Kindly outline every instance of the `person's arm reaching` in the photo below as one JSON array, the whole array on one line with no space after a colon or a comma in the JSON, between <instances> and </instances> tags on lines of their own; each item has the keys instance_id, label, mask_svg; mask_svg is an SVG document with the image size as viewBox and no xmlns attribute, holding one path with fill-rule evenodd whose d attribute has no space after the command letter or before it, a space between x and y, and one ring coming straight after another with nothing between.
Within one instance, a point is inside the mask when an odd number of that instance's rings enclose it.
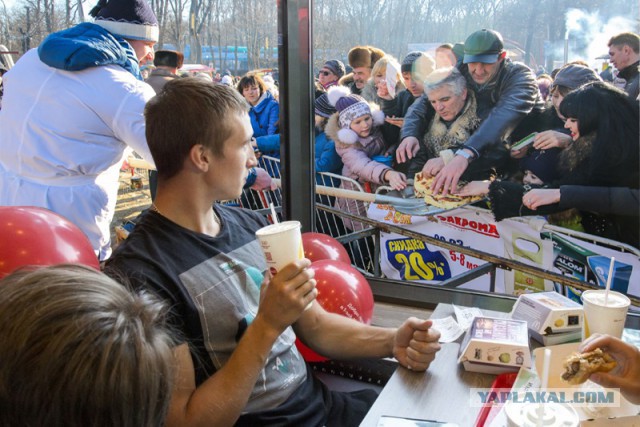
<instances>
[{"instance_id":1,"label":"person's arm reaching","mask_svg":"<svg viewBox=\"0 0 640 427\"><path fill-rule=\"evenodd\" d=\"M492 144L503 140L505 136L510 134L525 116L530 113L536 104L538 97L538 88L533 74L527 69L513 69L517 67L524 67L526 66L512 63L504 65L513 67L501 83L498 95L499 99L477 129L465 143L465 147L470 149L481 155L485 148Z\"/></svg>"},{"instance_id":2,"label":"person's arm reaching","mask_svg":"<svg viewBox=\"0 0 640 427\"><path fill-rule=\"evenodd\" d=\"M422 94L409 108L405 116L400 136L401 143L396 151L396 159L399 163L403 163L413 158L418 151L420 145L419 141L425 133L428 125L432 118L435 112L431 106L426 96Z\"/></svg>"}]
</instances>

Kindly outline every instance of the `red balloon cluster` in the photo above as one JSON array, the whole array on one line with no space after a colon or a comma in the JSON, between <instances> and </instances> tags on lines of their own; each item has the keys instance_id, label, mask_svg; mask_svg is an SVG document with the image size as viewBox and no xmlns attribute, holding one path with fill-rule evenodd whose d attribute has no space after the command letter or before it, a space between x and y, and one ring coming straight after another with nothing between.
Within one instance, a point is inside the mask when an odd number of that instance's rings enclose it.
<instances>
[{"instance_id":1,"label":"red balloon cluster","mask_svg":"<svg viewBox=\"0 0 640 427\"><path fill-rule=\"evenodd\" d=\"M351 318L369 325L372 319L374 304L373 295L369 284L363 275L356 269L350 265L350 260L346 251L338 241L329 236L317 233L303 233L303 243L305 251L305 256L313 261L311 267L315 274L316 286L318 293L316 300L325 310ZM324 361L328 359L319 355L297 340L296 345L306 361L311 362ZM328 256L325 258L316 258L319 256Z\"/></svg>"},{"instance_id":2,"label":"red balloon cluster","mask_svg":"<svg viewBox=\"0 0 640 427\"><path fill-rule=\"evenodd\" d=\"M51 265L63 263L70 263L83 264L99 270L99 263L91 244L86 236L77 226L58 214L43 208L22 206L18 207L6 207L0 207L0 278L4 277L20 267L32 265Z\"/></svg>"}]
</instances>

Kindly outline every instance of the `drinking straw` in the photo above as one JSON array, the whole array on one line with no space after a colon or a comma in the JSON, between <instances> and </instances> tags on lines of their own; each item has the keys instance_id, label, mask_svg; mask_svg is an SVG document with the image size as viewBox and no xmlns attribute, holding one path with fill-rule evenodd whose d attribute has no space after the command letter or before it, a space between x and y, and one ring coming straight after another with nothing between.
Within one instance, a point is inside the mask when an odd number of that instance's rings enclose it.
<instances>
[{"instance_id":1,"label":"drinking straw","mask_svg":"<svg viewBox=\"0 0 640 427\"><path fill-rule=\"evenodd\" d=\"M615 264L615 257L611 257L611 261L610 263L608 275L606 283L604 302L604 306L606 307L608 302L608 298L612 280L614 264Z\"/></svg>"},{"instance_id":2,"label":"drinking straw","mask_svg":"<svg viewBox=\"0 0 640 427\"><path fill-rule=\"evenodd\" d=\"M545 392L548 387L549 367L550 367L551 351L549 348L545 348L544 352L543 367L542 375L541 380L541 391ZM538 417L537 422L537 427L541 427L543 425L544 415L544 405L542 399L540 400L537 412Z\"/></svg>"},{"instance_id":3,"label":"drinking straw","mask_svg":"<svg viewBox=\"0 0 640 427\"><path fill-rule=\"evenodd\" d=\"M274 224L278 224L279 222L275 209L273 202L271 202L269 206L272 214L273 222Z\"/></svg>"}]
</instances>

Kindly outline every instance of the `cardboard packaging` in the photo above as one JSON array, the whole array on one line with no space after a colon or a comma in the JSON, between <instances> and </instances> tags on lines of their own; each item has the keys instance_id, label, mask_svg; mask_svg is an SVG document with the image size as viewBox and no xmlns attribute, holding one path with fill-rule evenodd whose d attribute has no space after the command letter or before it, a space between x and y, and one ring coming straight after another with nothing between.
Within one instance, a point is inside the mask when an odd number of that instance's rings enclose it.
<instances>
[{"instance_id":1,"label":"cardboard packaging","mask_svg":"<svg viewBox=\"0 0 640 427\"><path fill-rule=\"evenodd\" d=\"M516 372L522 367L531 367L531 353L529 347L529 341L527 323L521 320L485 317L476 317L467 332L461 346L458 362L463 364L467 371L495 374L510 372Z\"/></svg>"},{"instance_id":2,"label":"cardboard packaging","mask_svg":"<svg viewBox=\"0 0 640 427\"><path fill-rule=\"evenodd\" d=\"M511 315L512 319L523 320L527 322L531 336L539 342L546 346L580 340L584 317L582 306L574 301L558 293L552 291L538 293L524 294L519 297L514 307Z\"/></svg>"}]
</instances>

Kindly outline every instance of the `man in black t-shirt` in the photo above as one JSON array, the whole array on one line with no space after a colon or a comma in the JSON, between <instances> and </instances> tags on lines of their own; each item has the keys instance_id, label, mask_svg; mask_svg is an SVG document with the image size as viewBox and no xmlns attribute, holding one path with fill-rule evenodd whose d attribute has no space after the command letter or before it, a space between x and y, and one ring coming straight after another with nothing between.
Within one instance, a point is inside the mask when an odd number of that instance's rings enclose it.
<instances>
[{"instance_id":1,"label":"man in black t-shirt","mask_svg":"<svg viewBox=\"0 0 640 427\"><path fill-rule=\"evenodd\" d=\"M358 425L377 396L371 389L350 393L331 392L311 374L295 345L296 336L314 350L329 357L345 359L385 357L394 356L401 365L419 371L426 370L439 349L439 333L431 328L431 322L410 317L400 328L378 328L327 311L313 301L317 293L309 259L292 262L271 279L254 232L267 223L262 216L243 209L213 205L216 200L236 199L240 195L249 169L257 164L251 145L252 131L245 100L234 89L193 78L172 80L145 108L146 136L158 170L157 196L152 206L107 263L106 272L117 277L125 277L137 287L149 288L171 303L171 324L182 333L183 341L175 348L177 376L167 420L167 426L202 425Z\"/></svg>"}]
</instances>

